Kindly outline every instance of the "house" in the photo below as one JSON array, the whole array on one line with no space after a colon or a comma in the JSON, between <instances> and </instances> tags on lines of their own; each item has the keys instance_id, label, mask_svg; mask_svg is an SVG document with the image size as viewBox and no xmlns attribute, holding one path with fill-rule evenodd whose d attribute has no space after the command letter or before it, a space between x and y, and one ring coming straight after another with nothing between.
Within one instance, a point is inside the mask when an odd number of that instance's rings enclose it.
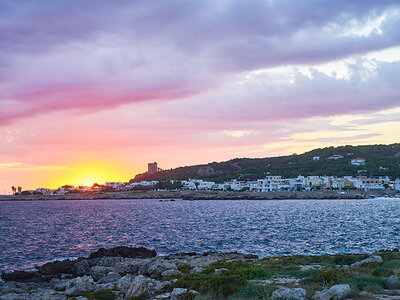
<instances>
[{"instance_id":1,"label":"house","mask_svg":"<svg viewBox=\"0 0 400 300\"><path fill-rule=\"evenodd\" d=\"M313 159L313 161L319 161L320 160L320 156L314 156Z\"/></svg>"},{"instance_id":2,"label":"house","mask_svg":"<svg viewBox=\"0 0 400 300\"><path fill-rule=\"evenodd\" d=\"M396 191L400 191L400 179L396 179L394 183L394 188Z\"/></svg>"},{"instance_id":3,"label":"house","mask_svg":"<svg viewBox=\"0 0 400 300\"><path fill-rule=\"evenodd\" d=\"M258 179L257 182L260 187L260 191L263 192L269 192L283 190L289 190L289 184L287 184L285 179L280 176L268 176L264 179Z\"/></svg>"},{"instance_id":4,"label":"house","mask_svg":"<svg viewBox=\"0 0 400 300\"><path fill-rule=\"evenodd\" d=\"M366 159L362 158L355 158L351 160L351 164L357 166L365 165L366 163Z\"/></svg>"}]
</instances>

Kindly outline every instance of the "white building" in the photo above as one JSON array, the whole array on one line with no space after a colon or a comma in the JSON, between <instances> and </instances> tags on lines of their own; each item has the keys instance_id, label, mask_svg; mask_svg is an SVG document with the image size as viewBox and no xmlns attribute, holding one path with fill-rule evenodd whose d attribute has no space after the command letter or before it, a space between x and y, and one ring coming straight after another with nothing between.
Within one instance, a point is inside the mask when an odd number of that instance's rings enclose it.
<instances>
[{"instance_id":1,"label":"white building","mask_svg":"<svg viewBox=\"0 0 400 300\"><path fill-rule=\"evenodd\" d=\"M313 159L315 161L319 161L320 160L320 156L314 156Z\"/></svg>"},{"instance_id":2,"label":"white building","mask_svg":"<svg viewBox=\"0 0 400 300\"><path fill-rule=\"evenodd\" d=\"M332 160L336 160L341 159L344 157L340 154L335 154L331 156L326 159Z\"/></svg>"},{"instance_id":3,"label":"white building","mask_svg":"<svg viewBox=\"0 0 400 300\"><path fill-rule=\"evenodd\" d=\"M396 191L400 191L400 179L396 179L394 183L394 188Z\"/></svg>"},{"instance_id":4,"label":"white building","mask_svg":"<svg viewBox=\"0 0 400 300\"><path fill-rule=\"evenodd\" d=\"M264 179L260 179L256 181L260 187L260 191L263 192L270 192L284 190L289 190L289 184L287 183L285 179L280 176L268 176Z\"/></svg>"},{"instance_id":5,"label":"white building","mask_svg":"<svg viewBox=\"0 0 400 300\"><path fill-rule=\"evenodd\" d=\"M366 163L366 159L362 158L355 158L351 160L351 164L357 166L365 165Z\"/></svg>"}]
</instances>

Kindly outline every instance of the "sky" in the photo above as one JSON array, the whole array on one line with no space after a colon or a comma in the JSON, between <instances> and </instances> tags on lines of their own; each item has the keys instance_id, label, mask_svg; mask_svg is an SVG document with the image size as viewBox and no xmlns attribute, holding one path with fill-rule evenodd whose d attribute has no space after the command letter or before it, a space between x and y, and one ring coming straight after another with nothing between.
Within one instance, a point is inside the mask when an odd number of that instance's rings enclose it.
<instances>
[{"instance_id":1,"label":"sky","mask_svg":"<svg viewBox=\"0 0 400 300\"><path fill-rule=\"evenodd\" d=\"M64 184L82 185L112 181L127 181L136 174L146 171L147 163L155 161L164 169L243 157L263 157L300 153L316 148L341 145L386 144L400 142L400 4L398 0L325 0L247 0L138 1L70 0L5 0L0 2L0 193L10 193L12 184L27 189L42 187L56 188Z\"/></svg>"}]
</instances>

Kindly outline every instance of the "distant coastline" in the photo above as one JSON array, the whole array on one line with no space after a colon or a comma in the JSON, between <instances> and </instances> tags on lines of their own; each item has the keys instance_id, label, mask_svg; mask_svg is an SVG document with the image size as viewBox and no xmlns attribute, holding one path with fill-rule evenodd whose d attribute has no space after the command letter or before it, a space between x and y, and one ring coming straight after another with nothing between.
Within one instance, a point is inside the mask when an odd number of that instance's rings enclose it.
<instances>
[{"instance_id":1,"label":"distant coastline","mask_svg":"<svg viewBox=\"0 0 400 300\"><path fill-rule=\"evenodd\" d=\"M364 199L376 197L400 197L400 193L395 191L375 192L353 191L337 192L339 191L311 191L291 192L285 191L260 193L248 192L225 192L203 191L124 191L121 192L87 193L59 195L0 195L0 201L32 201L55 200L90 200L113 199L117 200L132 199L149 199L172 200L178 199L187 200L274 200L297 199Z\"/></svg>"}]
</instances>

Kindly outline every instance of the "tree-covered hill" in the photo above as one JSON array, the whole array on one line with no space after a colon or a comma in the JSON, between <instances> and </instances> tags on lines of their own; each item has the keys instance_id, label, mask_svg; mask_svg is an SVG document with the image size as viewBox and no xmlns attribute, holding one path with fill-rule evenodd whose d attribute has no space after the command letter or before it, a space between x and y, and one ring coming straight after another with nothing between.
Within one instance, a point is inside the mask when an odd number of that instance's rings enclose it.
<instances>
[{"instance_id":1,"label":"tree-covered hill","mask_svg":"<svg viewBox=\"0 0 400 300\"><path fill-rule=\"evenodd\" d=\"M219 182L231 179L247 180L261 178L267 175L281 175L285 177L296 177L299 175L315 175L354 176L360 175L373 176L389 176L392 178L400 178L400 143L385 145L341 146L315 149L302 154L296 154L285 156L250 159L252 158L239 158L220 163L215 162L204 165L200 165L181 167L174 169L161 171L154 174L138 174L130 181L179 179L198 178ZM357 157L366 158L366 165L362 166L355 166L351 165L350 160ZM341 155L344 157L336 160L327 159L333 155ZM320 160L312 160L316 156L320 156Z\"/></svg>"}]
</instances>

